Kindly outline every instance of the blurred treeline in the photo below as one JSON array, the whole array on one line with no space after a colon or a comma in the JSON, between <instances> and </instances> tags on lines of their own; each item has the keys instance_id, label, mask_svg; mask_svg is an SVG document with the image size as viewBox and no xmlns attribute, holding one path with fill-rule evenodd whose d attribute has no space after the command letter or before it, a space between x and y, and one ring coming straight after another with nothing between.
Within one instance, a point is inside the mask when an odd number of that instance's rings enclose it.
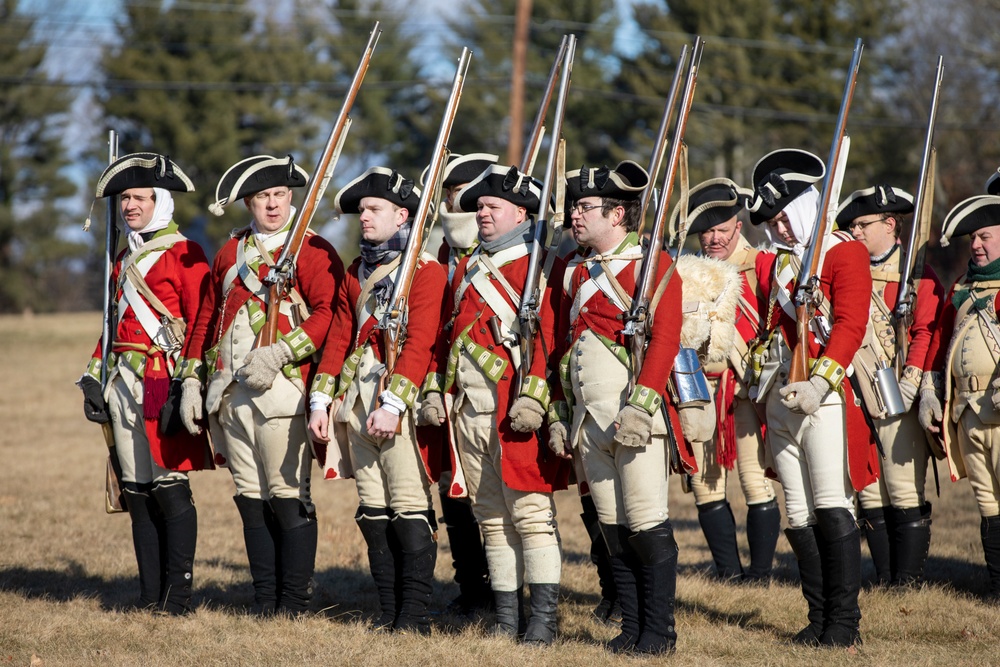
<instances>
[{"instance_id":1,"label":"blurred treeline","mask_svg":"<svg viewBox=\"0 0 1000 667\"><path fill-rule=\"evenodd\" d=\"M107 129L120 132L120 154L149 150L171 155L195 181L197 192L176 197L176 220L212 254L231 229L248 223L237 205L219 219L207 213L218 179L231 164L254 153L290 154L311 172L375 19L384 31L353 112L354 124L318 224L348 259L358 253L352 221L334 221L330 206L335 190L369 166L385 164L417 180L430 155L459 50L467 45L475 52L449 147L456 153L495 151L507 162L515 0L391 1L120 0L95 62L78 63L93 70L81 83L54 76L46 55L54 40L41 26L62 12L70 22L80 6L76 2L0 0L0 312L99 309L105 202L95 205L90 236L77 231L92 201L94 183L107 161ZM524 122L530 124L562 34L575 33L578 46L564 128L568 148L567 169L632 159L646 165L680 48L698 33L707 41L688 133L692 182L723 175L745 184L758 157L781 146L803 148L826 158L855 37L864 39L865 50L848 128L854 143L842 193L884 182L912 191L917 176L937 56L943 54L946 68L937 125L938 178L935 190L934 237L946 212L962 199L983 192L983 184L1000 162L998 1L934 0L672 0L624 4L609 0L550 0L533 3L529 35ZM963 272L967 255L961 242L940 250L932 240L929 260L946 282Z\"/></svg>"}]
</instances>

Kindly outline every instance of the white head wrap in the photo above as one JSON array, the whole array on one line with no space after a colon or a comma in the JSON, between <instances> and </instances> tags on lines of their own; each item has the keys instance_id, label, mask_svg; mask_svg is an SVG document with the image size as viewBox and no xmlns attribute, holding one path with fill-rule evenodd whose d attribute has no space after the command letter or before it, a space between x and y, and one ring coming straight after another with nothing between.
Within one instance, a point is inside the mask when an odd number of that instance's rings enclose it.
<instances>
[{"instance_id":1,"label":"white head wrap","mask_svg":"<svg viewBox=\"0 0 1000 667\"><path fill-rule=\"evenodd\" d=\"M805 251L805 245L810 239L816 221L819 193L815 187L811 186L786 205L783 210L788 218L789 226L797 241L794 246L790 246L775 234L770 224L765 224L765 231L769 241L773 246L790 250L796 255L801 257Z\"/></svg>"},{"instance_id":2,"label":"white head wrap","mask_svg":"<svg viewBox=\"0 0 1000 667\"><path fill-rule=\"evenodd\" d=\"M174 203L170 191L159 188L153 188L155 199L154 208L150 222L140 230L129 230L127 236L128 244L131 251L136 252L144 243L141 235L161 230L167 227L173 217L174 209Z\"/></svg>"}]
</instances>

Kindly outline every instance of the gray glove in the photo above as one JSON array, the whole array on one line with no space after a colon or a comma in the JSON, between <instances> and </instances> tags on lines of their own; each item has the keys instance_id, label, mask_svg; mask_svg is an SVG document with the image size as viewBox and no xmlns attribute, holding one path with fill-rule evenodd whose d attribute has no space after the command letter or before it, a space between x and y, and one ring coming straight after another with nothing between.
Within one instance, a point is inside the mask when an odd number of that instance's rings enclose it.
<instances>
[{"instance_id":1,"label":"gray glove","mask_svg":"<svg viewBox=\"0 0 1000 667\"><path fill-rule=\"evenodd\" d=\"M556 421L549 424L549 437L548 444L551 450L559 457L568 458L572 457L572 451L568 445L568 426L566 422L562 421Z\"/></svg>"},{"instance_id":2,"label":"gray glove","mask_svg":"<svg viewBox=\"0 0 1000 667\"><path fill-rule=\"evenodd\" d=\"M943 408L940 400L935 390L931 388L925 388L920 391L920 398L918 410L918 420L921 426L926 430L933 433L938 432L941 428L934 423L943 421Z\"/></svg>"},{"instance_id":3,"label":"gray glove","mask_svg":"<svg viewBox=\"0 0 1000 667\"><path fill-rule=\"evenodd\" d=\"M509 415L511 419L512 428L517 432L528 433L535 432L541 428L545 417L545 411L541 403L534 399L526 396L521 396L516 399L509 410Z\"/></svg>"},{"instance_id":4,"label":"gray glove","mask_svg":"<svg viewBox=\"0 0 1000 667\"><path fill-rule=\"evenodd\" d=\"M629 447L644 447L649 443L653 424L653 416L643 409L633 405L626 405L616 416L615 423L618 428L613 440L618 444Z\"/></svg>"},{"instance_id":5,"label":"gray glove","mask_svg":"<svg viewBox=\"0 0 1000 667\"><path fill-rule=\"evenodd\" d=\"M904 413L909 412L912 407L918 392L918 387L906 380L900 380L899 385L900 392L903 402L903 409Z\"/></svg>"},{"instance_id":6,"label":"gray glove","mask_svg":"<svg viewBox=\"0 0 1000 667\"><path fill-rule=\"evenodd\" d=\"M442 393L435 391L424 393L420 409L416 417L417 426L438 426L444 422L446 416Z\"/></svg>"},{"instance_id":7,"label":"gray glove","mask_svg":"<svg viewBox=\"0 0 1000 667\"><path fill-rule=\"evenodd\" d=\"M237 370L235 374L237 378L241 379L248 388L260 391L268 390L273 383L277 373L281 371L282 367L293 360L292 352L284 340L252 351L247 355L244 366Z\"/></svg>"},{"instance_id":8,"label":"gray glove","mask_svg":"<svg viewBox=\"0 0 1000 667\"><path fill-rule=\"evenodd\" d=\"M993 405L995 409L1000 410L1000 378L995 378L991 383L991 388L992 390L990 398Z\"/></svg>"},{"instance_id":9,"label":"gray glove","mask_svg":"<svg viewBox=\"0 0 1000 667\"><path fill-rule=\"evenodd\" d=\"M181 422L191 435L197 435L202 432L202 428L197 422L203 419L204 414L201 382L196 378L190 377L183 380L182 385L182 391L179 409Z\"/></svg>"},{"instance_id":10,"label":"gray glove","mask_svg":"<svg viewBox=\"0 0 1000 667\"><path fill-rule=\"evenodd\" d=\"M805 415L811 415L817 412L826 393L830 391L831 387L827 380L820 376L814 375L807 381L791 383L779 390L782 404L792 412Z\"/></svg>"}]
</instances>

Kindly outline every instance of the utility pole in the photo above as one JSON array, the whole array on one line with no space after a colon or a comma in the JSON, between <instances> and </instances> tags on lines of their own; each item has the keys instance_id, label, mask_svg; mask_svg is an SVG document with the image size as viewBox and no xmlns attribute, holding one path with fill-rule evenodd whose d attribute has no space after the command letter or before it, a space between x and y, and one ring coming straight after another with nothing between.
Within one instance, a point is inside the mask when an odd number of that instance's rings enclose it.
<instances>
[{"instance_id":1,"label":"utility pole","mask_svg":"<svg viewBox=\"0 0 1000 667\"><path fill-rule=\"evenodd\" d=\"M516 5L515 24L512 58L512 78L510 100L510 127L507 158L507 164L518 164L523 150L524 134L524 88L529 30L532 7L532 0L518 0Z\"/></svg>"}]
</instances>

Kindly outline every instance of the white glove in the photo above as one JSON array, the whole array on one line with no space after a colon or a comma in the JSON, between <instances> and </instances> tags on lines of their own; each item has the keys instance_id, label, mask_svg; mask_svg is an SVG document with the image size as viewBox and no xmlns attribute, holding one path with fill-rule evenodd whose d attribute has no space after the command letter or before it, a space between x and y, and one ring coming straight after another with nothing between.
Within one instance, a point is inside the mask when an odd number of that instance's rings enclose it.
<instances>
[{"instance_id":1,"label":"white glove","mask_svg":"<svg viewBox=\"0 0 1000 667\"><path fill-rule=\"evenodd\" d=\"M445 419L445 411L442 393L435 391L430 391L424 394L420 409L416 416L416 422L418 426L437 426L444 423Z\"/></svg>"},{"instance_id":2,"label":"white glove","mask_svg":"<svg viewBox=\"0 0 1000 667\"><path fill-rule=\"evenodd\" d=\"M920 400L918 410L918 420L922 427L929 432L934 433L940 432L940 428L935 422L939 423L943 421L943 408L939 397L934 389L930 388L925 388L920 391Z\"/></svg>"},{"instance_id":3,"label":"white glove","mask_svg":"<svg viewBox=\"0 0 1000 667\"><path fill-rule=\"evenodd\" d=\"M252 351L247 355L244 366L236 371L236 377L242 379L248 388L260 391L264 391L271 387L278 372L287 364L293 360L293 354L287 344L283 340L278 342Z\"/></svg>"},{"instance_id":4,"label":"white glove","mask_svg":"<svg viewBox=\"0 0 1000 667\"><path fill-rule=\"evenodd\" d=\"M653 416L643 409L633 405L627 405L616 415L615 424L619 427L614 437L614 441L624 446L631 447L644 447L649 443L653 424Z\"/></svg>"},{"instance_id":5,"label":"white glove","mask_svg":"<svg viewBox=\"0 0 1000 667\"><path fill-rule=\"evenodd\" d=\"M550 448L559 458L572 459L572 451L568 444L568 432L567 423L562 421L556 421L549 424L549 438L548 443Z\"/></svg>"},{"instance_id":6,"label":"white glove","mask_svg":"<svg viewBox=\"0 0 1000 667\"><path fill-rule=\"evenodd\" d=\"M899 385L900 392L903 402L903 412L905 413L909 412L912 407L918 392L918 387L906 380L900 380Z\"/></svg>"},{"instance_id":7,"label":"white glove","mask_svg":"<svg viewBox=\"0 0 1000 667\"><path fill-rule=\"evenodd\" d=\"M818 411L823 398L831 389L830 384L821 376L815 375L806 381L793 383L781 388L779 392L782 404L792 412L805 415L811 415Z\"/></svg>"},{"instance_id":8,"label":"white glove","mask_svg":"<svg viewBox=\"0 0 1000 667\"><path fill-rule=\"evenodd\" d=\"M516 399L509 410L509 414L513 430L523 433L529 433L534 432L540 429L543 423L545 415L545 411L541 403L534 399L526 396L521 396Z\"/></svg>"},{"instance_id":9,"label":"white glove","mask_svg":"<svg viewBox=\"0 0 1000 667\"><path fill-rule=\"evenodd\" d=\"M196 378L190 377L184 379L182 383L182 391L180 405L180 417L183 425L191 435L198 435L202 432L202 428L196 422L203 419L204 413L201 382Z\"/></svg>"}]
</instances>

